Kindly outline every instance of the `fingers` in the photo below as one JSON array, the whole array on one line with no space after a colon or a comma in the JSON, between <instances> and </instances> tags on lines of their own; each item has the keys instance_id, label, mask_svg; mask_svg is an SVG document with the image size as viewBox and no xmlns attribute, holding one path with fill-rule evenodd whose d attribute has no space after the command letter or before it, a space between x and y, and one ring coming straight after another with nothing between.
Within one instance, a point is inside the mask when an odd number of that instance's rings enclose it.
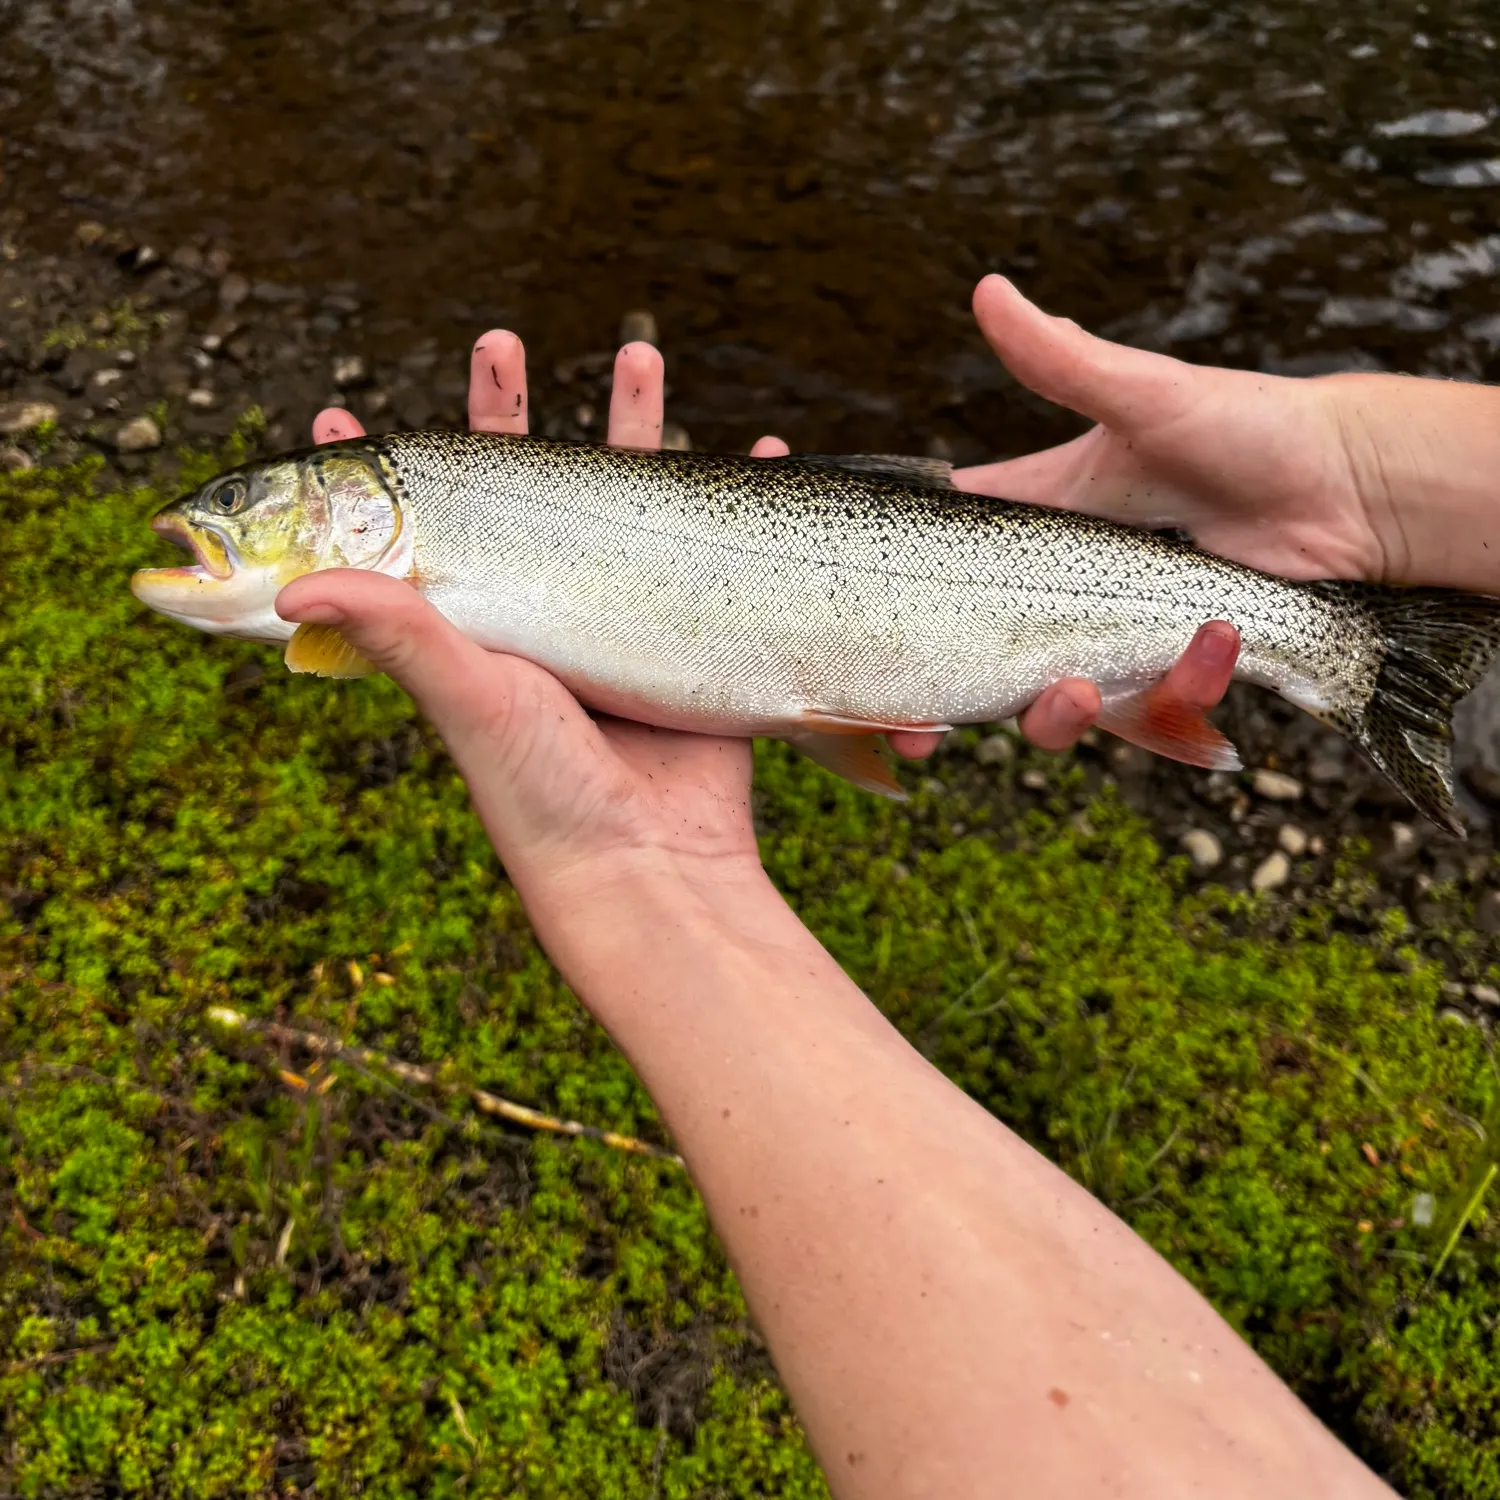
<instances>
[{"instance_id":1,"label":"fingers","mask_svg":"<svg viewBox=\"0 0 1500 1500\"><path fill-rule=\"evenodd\" d=\"M1118 430L1128 431L1142 424L1168 421L1195 400L1205 372L1172 358L1110 342L1087 333L1073 321L1049 316L1024 297L1005 277L990 274L979 283L973 298L973 311L988 343L1014 376L1038 395Z\"/></svg>"},{"instance_id":2,"label":"fingers","mask_svg":"<svg viewBox=\"0 0 1500 1500\"><path fill-rule=\"evenodd\" d=\"M347 410L340 408L329 408L319 412L311 427L314 444L322 444L365 435L363 427Z\"/></svg>"},{"instance_id":3,"label":"fingers","mask_svg":"<svg viewBox=\"0 0 1500 1500\"><path fill-rule=\"evenodd\" d=\"M1041 750L1058 751L1070 748L1093 723L1101 708L1101 697L1096 684L1083 679L1063 679L1046 690L1019 717L1019 726L1026 737Z\"/></svg>"},{"instance_id":4,"label":"fingers","mask_svg":"<svg viewBox=\"0 0 1500 1500\"><path fill-rule=\"evenodd\" d=\"M887 742L897 754L909 759L920 760L929 757L942 742L944 735L938 732L916 731L894 731L887 734Z\"/></svg>"},{"instance_id":5,"label":"fingers","mask_svg":"<svg viewBox=\"0 0 1500 1500\"><path fill-rule=\"evenodd\" d=\"M1203 709L1212 708L1220 702L1232 681L1240 646L1240 638L1235 628L1226 622L1216 621L1201 626L1191 643L1163 680L1162 689L1174 698Z\"/></svg>"},{"instance_id":6,"label":"fingers","mask_svg":"<svg viewBox=\"0 0 1500 1500\"><path fill-rule=\"evenodd\" d=\"M524 348L520 339L507 330L491 330L477 341L472 352L468 406L470 426L472 430L523 435L528 432L528 396Z\"/></svg>"},{"instance_id":7,"label":"fingers","mask_svg":"<svg viewBox=\"0 0 1500 1500\"><path fill-rule=\"evenodd\" d=\"M606 439L610 445L654 449L660 448L664 413L664 369L661 354L650 343L634 342L623 347L616 356Z\"/></svg>"},{"instance_id":8,"label":"fingers","mask_svg":"<svg viewBox=\"0 0 1500 1500\"><path fill-rule=\"evenodd\" d=\"M767 458L786 457L790 452L789 445L777 437L768 435L758 439L750 450L750 456L760 458Z\"/></svg>"},{"instance_id":9,"label":"fingers","mask_svg":"<svg viewBox=\"0 0 1500 1500\"><path fill-rule=\"evenodd\" d=\"M1240 646L1239 634L1227 621L1205 623L1160 683L1160 694L1204 711L1218 705L1232 681ZM1048 689L1019 717L1019 726L1027 738L1041 750L1060 751L1071 747L1094 722L1102 705L1099 690L1093 683L1082 679L1063 679Z\"/></svg>"}]
</instances>

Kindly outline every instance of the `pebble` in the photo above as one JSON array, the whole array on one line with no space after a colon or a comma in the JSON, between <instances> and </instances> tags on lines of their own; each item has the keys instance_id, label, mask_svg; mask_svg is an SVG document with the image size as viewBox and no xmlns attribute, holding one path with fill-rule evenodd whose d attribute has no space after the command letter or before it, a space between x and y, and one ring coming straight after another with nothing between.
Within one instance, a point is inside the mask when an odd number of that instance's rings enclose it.
<instances>
[{"instance_id":1,"label":"pebble","mask_svg":"<svg viewBox=\"0 0 1500 1500\"><path fill-rule=\"evenodd\" d=\"M1043 790L1047 784L1047 778L1045 773L1038 769L1032 768L1022 772L1020 779L1022 785L1031 790Z\"/></svg>"},{"instance_id":2,"label":"pebble","mask_svg":"<svg viewBox=\"0 0 1500 1500\"><path fill-rule=\"evenodd\" d=\"M1207 872L1218 866L1224 857L1221 841L1210 831L1199 829L1190 829L1181 836L1179 844L1198 872Z\"/></svg>"},{"instance_id":3,"label":"pebble","mask_svg":"<svg viewBox=\"0 0 1500 1500\"><path fill-rule=\"evenodd\" d=\"M333 381L340 389L360 385L368 379L368 371L365 361L358 354L335 359L332 368Z\"/></svg>"},{"instance_id":4,"label":"pebble","mask_svg":"<svg viewBox=\"0 0 1500 1500\"><path fill-rule=\"evenodd\" d=\"M1299 857L1307 851L1309 840L1308 835L1300 828L1292 824L1283 824L1278 832L1277 841L1280 849L1293 858Z\"/></svg>"},{"instance_id":5,"label":"pebble","mask_svg":"<svg viewBox=\"0 0 1500 1500\"><path fill-rule=\"evenodd\" d=\"M1271 801L1293 801L1302 797L1303 789L1301 783L1295 778L1283 772L1263 768L1255 771L1251 784L1256 795Z\"/></svg>"},{"instance_id":6,"label":"pebble","mask_svg":"<svg viewBox=\"0 0 1500 1500\"><path fill-rule=\"evenodd\" d=\"M659 332L657 322L652 312L646 309L635 309L626 312L622 317L619 329L619 341L622 345L634 342L644 342L655 346L659 345Z\"/></svg>"},{"instance_id":7,"label":"pebble","mask_svg":"<svg viewBox=\"0 0 1500 1500\"><path fill-rule=\"evenodd\" d=\"M980 741L975 750L975 757L978 763L985 766L993 766L1007 763L1014 757L1014 746L1010 737L1003 733L997 733L988 736Z\"/></svg>"},{"instance_id":8,"label":"pebble","mask_svg":"<svg viewBox=\"0 0 1500 1500\"><path fill-rule=\"evenodd\" d=\"M102 391L117 383L125 377L123 371L117 367L106 367L96 371L90 379L90 388L97 391Z\"/></svg>"},{"instance_id":9,"label":"pebble","mask_svg":"<svg viewBox=\"0 0 1500 1500\"><path fill-rule=\"evenodd\" d=\"M1459 983L1451 981L1443 981L1440 986L1440 991L1445 998L1455 1001L1460 1001L1464 999L1467 992L1465 986Z\"/></svg>"},{"instance_id":10,"label":"pebble","mask_svg":"<svg viewBox=\"0 0 1500 1500\"><path fill-rule=\"evenodd\" d=\"M1393 851L1399 857L1411 852L1418 842L1418 833L1413 825L1403 822L1392 823L1390 832Z\"/></svg>"},{"instance_id":11,"label":"pebble","mask_svg":"<svg viewBox=\"0 0 1500 1500\"><path fill-rule=\"evenodd\" d=\"M1461 1027L1467 1027L1473 1024L1471 1018L1461 1011L1450 1007L1445 1007L1439 1011L1439 1019Z\"/></svg>"},{"instance_id":12,"label":"pebble","mask_svg":"<svg viewBox=\"0 0 1500 1500\"><path fill-rule=\"evenodd\" d=\"M219 283L219 301L224 308L231 309L243 302L250 293L250 285L248 279L238 273L228 273Z\"/></svg>"},{"instance_id":13,"label":"pebble","mask_svg":"<svg viewBox=\"0 0 1500 1500\"><path fill-rule=\"evenodd\" d=\"M151 417L143 415L121 426L115 434L114 445L121 453L138 453L158 448L162 442L162 433L157 423Z\"/></svg>"},{"instance_id":14,"label":"pebble","mask_svg":"<svg viewBox=\"0 0 1500 1500\"><path fill-rule=\"evenodd\" d=\"M9 472L18 472L32 468L35 464L30 455L17 447L0 447L0 469Z\"/></svg>"},{"instance_id":15,"label":"pebble","mask_svg":"<svg viewBox=\"0 0 1500 1500\"><path fill-rule=\"evenodd\" d=\"M1500 1009L1500 990L1489 984L1477 983L1469 986L1468 993L1469 997L1476 1002L1490 1008Z\"/></svg>"},{"instance_id":16,"label":"pebble","mask_svg":"<svg viewBox=\"0 0 1500 1500\"><path fill-rule=\"evenodd\" d=\"M13 401L0 404L0 434L15 435L29 432L45 424L55 422L59 416L59 409L51 403L38 401Z\"/></svg>"},{"instance_id":17,"label":"pebble","mask_svg":"<svg viewBox=\"0 0 1500 1500\"><path fill-rule=\"evenodd\" d=\"M1319 751L1308 764L1308 776L1314 783L1325 784L1336 782L1344 778L1346 774L1346 765L1345 758L1341 753L1328 751Z\"/></svg>"},{"instance_id":18,"label":"pebble","mask_svg":"<svg viewBox=\"0 0 1500 1500\"><path fill-rule=\"evenodd\" d=\"M1276 890L1285 885L1291 874L1291 863L1285 852L1278 850L1267 857L1253 873L1250 883L1252 889L1257 892L1268 892Z\"/></svg>"},{"instance_id":19,"label":"pebble","mask_svg":"<svg viewBox=\"0 0 1500 1500\"><path fill-rule=\"evenodd\" d=\"M685 428L674 422L668 421L663 424L661 439L663 449L686 452L692 450L691 438Z\"/></svg>"},{"instance_id":20,"label":"pebble","mask_svg":"<svg viewBox=\"0 0 1500 1500\"><path fill-rule=\"evenodd\" d=\"M189 390L186 399L189 406L199 410L208 410L215 406L217 398L212 389L205 387L198 387Z\"/></svg>"},{"instance_id":21,"label":"pebble","mask_svg":"<svg viewBox=\"0 0 1500 1500\"><path fill-rule=\"evenodd\" d=\"M1487 890L1478 898L1475 908L1475 925L1482 931L1494 933L1500 930L1500 890Z\"/></svg>"}]
</instances>

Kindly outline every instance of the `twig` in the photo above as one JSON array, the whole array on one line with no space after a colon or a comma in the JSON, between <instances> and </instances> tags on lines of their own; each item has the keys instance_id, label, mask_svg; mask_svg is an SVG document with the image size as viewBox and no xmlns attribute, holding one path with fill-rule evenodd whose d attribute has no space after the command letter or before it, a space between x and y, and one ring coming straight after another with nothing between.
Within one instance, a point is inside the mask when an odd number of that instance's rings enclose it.
<instances>
[{"instance_id":1,"label":"twig","mask_svg":"<svg viewBox=\"0 0 1500 1500\"><path fill-rule=\"evenodd\" d=\"M407 1082L434 1088L450 1088L464 1091L479 1110L533 1129L564 1136L594 1140L617 1150L683 1165L682 1157L641 1140L532 1109L479 1088L445 1084L431 1068L388 1057L367 1048L278 1023L246 1016L227 1007L211 1006L204 1012L209 1019L229 1029L258 1033L300 1047L318 1056L380 1068Z\"/></svg>"}]
</instances>

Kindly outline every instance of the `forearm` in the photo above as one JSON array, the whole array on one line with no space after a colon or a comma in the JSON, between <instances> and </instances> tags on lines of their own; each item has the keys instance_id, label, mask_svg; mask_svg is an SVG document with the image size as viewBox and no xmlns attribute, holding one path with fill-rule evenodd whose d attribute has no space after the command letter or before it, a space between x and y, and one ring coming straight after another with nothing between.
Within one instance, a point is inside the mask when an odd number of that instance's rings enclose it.
<instances>
[{"instance_id":1,"label":"forearm","mask_svg":"<svg viewBox=\"0 0 1500 1500\"><path fill-rule=\"evenodd\" d=\"M1319 382L1330 399L1354 481L1373 529L1385 541L1386 581L1447 586L1500 594L1500 388L1473 383L1391 375L1344 375Z\"/></svg>"},{"instance_id":2,"label":"forearm","mask_svg":"<svg viewBox=\"0 0 1500 1500\"><path fill-rule=\"evenodd\" d=\"M1108 1483L1118 1496L1381 1495L1385 1489L1333 1439L1182 1278L1101 1205L946 1081L891 1028L756 872L725 903L668 878L641 877L589 895L590 923L556 926L555 955L568 978L635 1064L680 1144L836 1495L961 1495L1074 1496Z\"/></svg>"}]
</instances>

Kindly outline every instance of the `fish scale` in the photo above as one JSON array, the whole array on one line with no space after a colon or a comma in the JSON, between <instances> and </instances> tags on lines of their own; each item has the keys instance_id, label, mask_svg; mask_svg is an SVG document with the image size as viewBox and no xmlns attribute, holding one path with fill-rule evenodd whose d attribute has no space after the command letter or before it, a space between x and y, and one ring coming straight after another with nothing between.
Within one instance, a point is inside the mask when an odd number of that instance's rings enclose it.
<instances>
[{"instance_id":1,"label":"fish scale","mask_svg":"<svg viewBox=\"0 0 1500 1500\"><path fill-rule=\"evenodd\" d=\"M1111 692L1160 677L1207 618L1226 619L1242 633L1241 676L1274 688L1290 686L1331 704L1367 699L1381 658L1379 628L1359 602L1261 574L1164 538L1061 512L978 497L795 457L765 460L610 449L539 439L399 433L377 442L414 516L417 566L429 599L484 646L524 651L587 693L644 699L674 713L674 727L763 734L782 732L810 709L894 723L991 722L1009 717L1059 677L1090 676Z\"/></svg>"},{"instance_id":2,"label":"fish scale","mask_svg":"<svg viewBox=\"0 0 1500 1500\"><path fill-rule=\"evenodd\" d=\"M1205 620L1228 620L1242 638L1236 676L1271 689L1347 735L1439 826L1463 835L1452 793L1451 713L1500 645L1500 600L1454 591L1284 580L1215 556L1179 539L1057 509L967 494L952 488L947 464L883 456L754 458L613 448L511 435L438 431L353 439L243 467L168 506L152 524L199 555L198 567L140 571L131 586L150 607L207 631L289 642L291 668L344 677L372 669L335 631L281 621L273 602L289 579L321 568L356 565L410 580L470 640L529 658L558 675L590 708L667 728L786 738L863 787L899 795L899 784L871 747L877 732L1004 720L1066 676L1095 680L1105 700L1100 725L1140 745L1198 766L1238 768L1235 750L1198 710L1174 701L1158 685Z\"/></svg>"}]
</instances>

